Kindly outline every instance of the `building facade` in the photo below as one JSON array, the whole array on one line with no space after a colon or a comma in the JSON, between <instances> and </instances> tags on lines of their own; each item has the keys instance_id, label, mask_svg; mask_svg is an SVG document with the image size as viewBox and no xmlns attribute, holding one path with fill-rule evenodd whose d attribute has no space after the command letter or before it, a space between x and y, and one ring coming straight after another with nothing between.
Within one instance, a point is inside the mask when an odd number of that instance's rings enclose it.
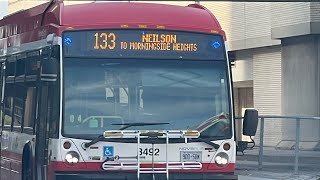
<instances>
[{"instance_id":1,"label":"building facade","mask_svg":"<svg viewBox=\"0 0 320 180\"><path fill-rule=\"evenodd\" d=\"M319 36L320 30L320 2L265 3L213 2L200 2L212 11L217 17L227 34L229 51L235 54L235 61L233 69L233 74L235 90L235 103L237 116L241 116L245 108L253 107L257 109L260 115L285 115L308 116L320 116L320 95L319 97L320 87L320 52ZM294 148L295 132L295 121L291 119L266 119L265 123L265 144L269 146L275 146L281 148ZM316 121L304 120L301 123L301 148L306 149L319 149L320 139L320 123Z\"/></svg>"},{"instance_id":2,"label":"building facade","mask_svg":"<svg viewBox=\"0 0 320 180\"><path fill-rule=\"evenodd\" d=\"M228 49L235 59L233 69L235 108L237 116L242 116L245 109L254 107L258 110L260 115L275 115L320 116L320 19L320 2L297 2L261 3L229 2L205 2L197 1L206 7L215 14L221 24L227 35L227 41ZM295 121L288 119L284 120L280 119L267 119L265 123L265 145L270 146L275 146L281 148L293 148L295 137ZM320 149L320 122L304 120L301 123L301 148L306 149ZM12 13L20 9L25 9L42 3L46 1L16 0L0 1L0 17L7 13ZM172 2L158 2L179 5L184 5L195 3L194 1ZM76 1L65 1L66 4L80 3ZM79 2L86 3L84 0Z\"/></svg>"}]
</instances>

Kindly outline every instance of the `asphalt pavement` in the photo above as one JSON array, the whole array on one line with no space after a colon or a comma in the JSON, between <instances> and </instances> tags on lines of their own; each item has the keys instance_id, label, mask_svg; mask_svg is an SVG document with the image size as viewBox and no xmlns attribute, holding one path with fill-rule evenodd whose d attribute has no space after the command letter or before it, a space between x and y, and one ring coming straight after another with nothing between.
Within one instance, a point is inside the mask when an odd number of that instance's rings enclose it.
<instances>
[{"instance_id":1,"label":"asphalt pavement","mask_svg":"<svg viewBox=\"0 0 320 180\"><path fill-rule=\"evenodd\" d=\"M276 149L272 147L264 147L264 152L262 168L263 169L259 170L258 165L258 159L259 149L257 148L246 150L244 155L237 156L236 168L236 172L242 180L245 179L252 179L266 178L261 180L274 179L289 180L320 180L320 151L300 151L299 156L298 173L294 173L294 163L295 157L294 150L282 150Z\"/></svg>"},{"instance_id":2,"label":"asphalt pavement","mask_svg":"<svg viewBox=\"0 0 320 180\"><path fill-rule=\"evenodd\" d=\"M246 176L239 176L239 179L237 180L273 180L275 179L263 178L254 177Z\"/></svg>"}]
</instances>

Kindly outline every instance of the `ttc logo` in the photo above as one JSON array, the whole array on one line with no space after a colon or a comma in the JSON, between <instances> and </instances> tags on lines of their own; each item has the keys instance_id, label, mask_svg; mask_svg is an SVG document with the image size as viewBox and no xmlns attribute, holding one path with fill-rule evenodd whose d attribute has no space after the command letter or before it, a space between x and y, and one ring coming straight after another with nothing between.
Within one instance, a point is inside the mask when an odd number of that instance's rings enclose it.
<instances>
[{"instance_id":1,"label":"ttc logo","mask_svg":"<svg viewBox=\"0 0 320 180\"><path fill-rule=\"evenodd\" d=\"M113 156L114 152L114 150L113 146L104 146L103 149L103 153L104 157L111 156Z\"/></svg>"}]
</instances>

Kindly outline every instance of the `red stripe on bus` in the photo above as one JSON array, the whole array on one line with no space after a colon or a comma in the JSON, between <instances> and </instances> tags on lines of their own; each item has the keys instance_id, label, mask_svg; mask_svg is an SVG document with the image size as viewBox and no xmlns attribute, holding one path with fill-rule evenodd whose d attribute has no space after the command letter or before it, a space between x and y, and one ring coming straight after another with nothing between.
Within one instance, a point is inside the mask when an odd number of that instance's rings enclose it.
<instances>
[{"instance_id":1,"label":"red stripe on bus","mask_svg":"<svg viewBox=\"0 0 320 180\"><path fill-rule=\"evenodd\" d=\"M22 154L20 154L18 153L5 150L2 150L1 152L1 156L4 157L18 161L22 161Z\"/></svg>"},{"instance_id":2,"label":"red stripe on bus","mask_svg":"<svg viewBox=\"0 0 320 180\"><path fill-rule=\"evenodd\" d=\"M51 162L51 165L54 169L54 171L98 171L109 172L102 169L101 164L102 166L102 162L90 162L84 163L86 162L80 162L73 166L67 165L67 163L63 162ZM224 167L220 167L213 163L202 163L202 169L190 170L192 169L184 170L170 170L170 172L234 172L235 170L235 164L231 163ZM114 170L111 172L136 172L133 170ZM158 168L162 167L163 169L165 166L165 164L155 164L154 167ZM141 167L150 167L153 165L149 164L141 164Z\"/></svg>"},{"instance_id":3,"label":"red stripe on bus","mask_svg":"<svg viewBox=\"0 0 320 180\"><path fill-rule=\"evenodd\" d=\"M71 166L64 162L58 161L51 161L49 166L52 171L106 171L101 168L102 162L80 162L75 165ZM186 170L172 170L169 172L234 172L235 170L235 164L231 163L224 167L220 167L218 166L214 163L202 163L202 167L201 169L191 170L192 169ZM13 166L15 166L10 169L14 169L18 171L22 159L22 155L17 153L4 150L2 150L1 155L5 158L17 161ZM159 168L164 168L166 164L155 164L154 167ZM141 164L141 167L152 167L152 165L150 164ZM132 171L128 171L120 170L118 171L125 172L134 172L134 170Z\"/></svg>"}]
</instances>

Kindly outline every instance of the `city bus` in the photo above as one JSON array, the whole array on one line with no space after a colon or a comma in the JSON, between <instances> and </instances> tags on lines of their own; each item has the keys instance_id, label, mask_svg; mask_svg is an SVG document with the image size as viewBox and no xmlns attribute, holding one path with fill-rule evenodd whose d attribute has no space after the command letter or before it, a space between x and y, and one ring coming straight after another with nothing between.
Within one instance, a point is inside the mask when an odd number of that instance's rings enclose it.
<instances>
[{"instance_id":1,"label":"city bus","mask_svg":"<svg viewBox=\"0 0 320 180\"><path fill-rule=\"evenodd\" d=\"M235 123L233 104L231 72L225 44L225 34L214 15L204 7L198 4L191 4L186 7L160 4L123 2L98 2L66 6L62 1L52 1L5 17L0 21L1 129L1 180L35 180L146 179L237 179L235 172L236 150ZM256 132L257 111L251 110L246 113L244 131L248 135Z\"/></svg>"}]
</instances>

